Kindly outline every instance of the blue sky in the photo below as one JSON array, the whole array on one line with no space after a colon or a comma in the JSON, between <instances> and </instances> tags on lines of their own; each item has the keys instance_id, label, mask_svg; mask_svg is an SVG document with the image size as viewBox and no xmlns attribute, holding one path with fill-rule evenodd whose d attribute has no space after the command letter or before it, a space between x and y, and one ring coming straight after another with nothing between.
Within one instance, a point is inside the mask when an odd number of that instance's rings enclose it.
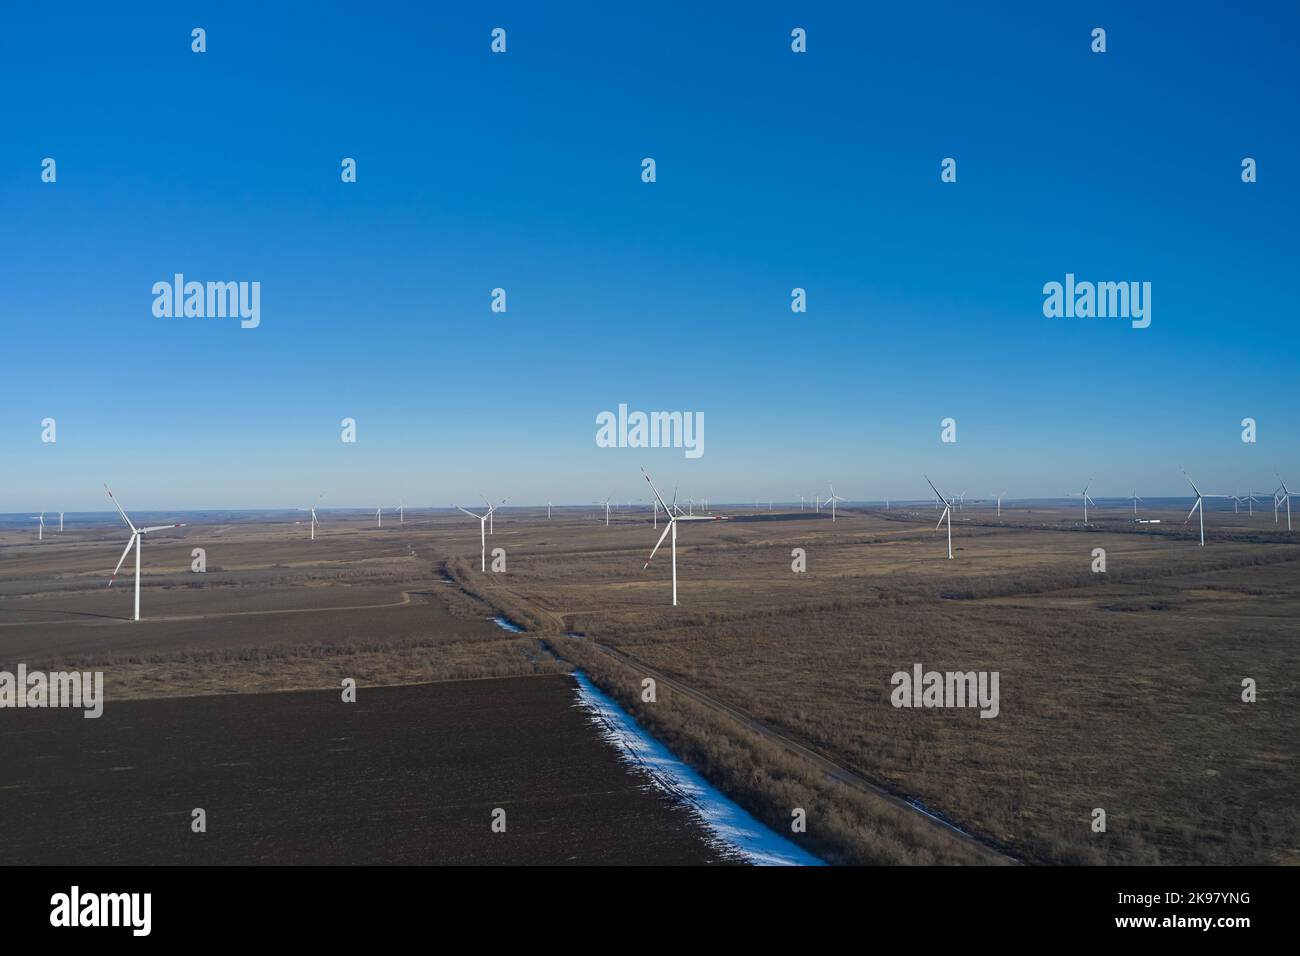
<instances>
[{"instance_id":1,"label":"blue sky","mask_svg":"<svg viewBox=\"0 0 1300 956\"><path fill-rule=\"evenodd\" d=\"M323 491L334 507L463 502L482 489L521 502L645 497L638 468L710 500L811 496L832 482L849 499L924 497L923 470L954 491L1059 497L1094 475L1099 494L1182 494L1181 464L1209 491L1271 490L1277 468L1300 484L1296 398L1297 61L1290 47L1300 16L1286 4L926 4L897 9L825 4L492 5L167 4L118 8L29 5L9 11L0 44L5 116L0 143L0 281L5 362L0 387L0 511L104 509L103 480L139 509L301 506ZM706 455L597 448L595 415L618 405L705 413ZM1152 326L1137 331L1121 320L1043 318L1041 286L1069 271L1081 279L1152 282ZM151 284L180 272L190 279L260 281L262 323L153 317ZM58 444L40 442L40 419L57 418ZM957 444L940 443L940 419L958 420ZM338 440L343 416L358 420L357 444ZM1108 53L1089 52L1092 27L1107 29ZM1258 159L1259 183L1240 182L1244 156ZM510 311L492 314L489 291L505 287ZM794 26L808 30L808 54L789 51ZM490 53L490 30L507 29L508 53ZM808 289L808 313L789 311L794 286ZM358 160L358 183L340 182L342 157ZM39 181L44 156L58 160L58 183ZM957 159L958 182L940 183L940 160ZM192 27L207 29L207 53L190 52ZM1239 440L1245 416L1258 420L1258 443ZM645 156L657 159L658 182L639 181Z\"/></svg>"}]
</instances>

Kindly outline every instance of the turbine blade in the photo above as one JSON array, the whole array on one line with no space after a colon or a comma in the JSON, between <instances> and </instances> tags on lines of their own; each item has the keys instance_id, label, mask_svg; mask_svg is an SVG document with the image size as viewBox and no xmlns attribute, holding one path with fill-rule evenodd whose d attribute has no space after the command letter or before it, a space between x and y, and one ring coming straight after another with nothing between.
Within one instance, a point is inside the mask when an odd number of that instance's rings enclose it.
<instances>
[{"instance_id":1,"label":"turbine blade","mask_svg":"<svg viewBox=\"0 0 1300 956\"><path fill-rule=\"evenodd\" d=\"M664 540L668 535L676 518L670 516L670 518L666 525L664 530L646 562L642 570L647 569Z\"/></svg>"},{"instance_id":2,"label":"turbine blade","mask_svg":"<svg viewBox=\"0 0 1300 956\"><path fill-rule=\"evenodd\" d=\"M666 504L657 490L645 469L642 467L642 472L651 488L654 495L660 506L671 516L672 512ZM674 492L674 504L677 496Z\"/></svg>"},{"instance_id":3,"label":"turbine blade","mask_svg":"<svg viewBox=\"0 0 1300 956\"><path fill-rule=\"evenodd\" d=\"M182 523L153 526L139 529L139 534L186 526Z\"/></svg>"},{"instance_id":4,"label":"turbine blade","mask_svg":"<svg viewBox=\"0 0 1300 956\"><path fill-rule=\"evenodd\" d=\"M137 534L133 533L129 540L127 545L122 554L111 576L108 585L110 587L130 551L131 547L135 544L136 540Z\"/></svg>"},{"instance_id":5,"label":"turbine blade","mask_svg":"<svg viewBox=\"0 0 1300 956\"><path fill-rule=\"evenodd\" d=\"M110 498L113 502L120 515L128 527L134 534L137 530L128 517L106 484L104 486Z\"/></svg>"},{"instance_id":6,"label":"turbine blade","mask_svg":"<svg viewBox=\"0 0 1300 956\"><path fill-rule=\"evenodd\" d=\"M1189 521L1191 517L1201 505L1202 497L1198 494L1196 500L1185 521L1185 525Z\"/></svg>"}]
</instances>

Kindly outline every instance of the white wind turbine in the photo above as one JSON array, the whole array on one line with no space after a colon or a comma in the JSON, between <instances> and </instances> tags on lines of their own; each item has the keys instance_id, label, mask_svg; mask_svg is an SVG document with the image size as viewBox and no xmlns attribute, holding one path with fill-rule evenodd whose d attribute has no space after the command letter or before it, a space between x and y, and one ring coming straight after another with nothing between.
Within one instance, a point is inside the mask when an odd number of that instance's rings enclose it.
<instances>
[{"instance_id":1,"label":"white wind turbine","mask_svg":"<svg viewBox=\"0 0 1300 956\"><path fill-rule=\"evenodd\" d=\"M494 535L494 517L495 511L498 506L490 503L484 494L480 491L480 496L484 501L488 509L487 516L487 535ZM508 498L508 496L500 501L499 505L504 505Z\"/></svg>"},{"instance_id":2,"label":"white wind turbine","mask_svg":"<svg viewBox=\"0 0 1300 956\"><path fill-rule=\"evenodd\" d=\"M1137 495L1135 488L1133 493L1130 497L1133 502L1133 510L1134 520L1137 520L1137 503L1143 500Z\"/></svg>"},{"instance_id":3,"label":"white wind turbine","mask_svg":"<svg viewBox=\"0 0 1300 956\"><path fill-rule=\"evenodd\" d=\"M310 513L310 540L314 541L316 529L318 524L318 520L315 505L307 509ZM318 502L324 497L322 492L318 497Z\"/></svg>"},{"instance_id":4,"label":"white wind turbine","mask_svg":"<svg viewBox=\"0 0 1300 956\"><path fill-rule=\"evenodd\" d=\"M845 499L835 494L832 484L828 482L830 489L831 495L828 501L830 503L832 510L832 517L833 523L836 519L836 503Z\"/></svg>"},{"instance_id":5,"label":"white wind turbine","mask_svg":"<svg viewBox=\"0 0 1300 956\"><path fill-rule=\"evenodd\" d=\"M1196 494L1196 498L1193 506L1185 520L1185 524L1190 520L1191 516L1199 511L1200 527L1200 544L1203 548L1205 542L1204 535L1204 512L1203 499L1207 498L1222 497L1227 497L1223 495L1203 495L1184 470L1183 473L1185 478Z\"/></svg>"},{"instance_id":6,"label":"white wind turbine","mask_svg":"<svg viewBox=\"0 0 1300 956\"><path fill-rule=\"evenodd\" d=\"M997 516L1000 517L1001 511L1001 502L1003 495L1004 497L1005 492L1000 492L997 496Z\"/></svg>"},{"instance_id":7,"label":"white wind turbine","mask_svg":"<svg viewBox=\"0 0 1300 956\"><path fill-rule=\"evenodd\" d=\"M487 525L492 513L492 507L489 503L488 511L481 515L470 511L458 505L454 506L460 511L470 516L480 520L481 530L481 570L486 573L486 547Z\"/></svg>"},{"instance_id":8,"label":"white wind turbine","mask_svg":"<svg viewBox=\"0 0 1300 956\"><path fill-rule=\"evenodd\" d=\"M1252 494L1248 494L1244 500L1248 503L1248 516L1253 518L1253 504L1258 503L1258 499Z\"/></svg>"},{"instance_id":9,"label":"white wind turbine","mask_svg":"<svg viewBox=\"0 0 1300 956\"><path fill-rule=\"evenodd\" d=\"M939 521L936 525L936 530L947 520L948 548L948 558L953 559L951 531L951 522L952 502L941 494L927 476L924 476L930 485L935 494L944 504L944 509Z\"/></svg>"},{"instance_id":10,"label":"white wind turbine","mask_svg":"<svg viewBox=\"0 0 1300 956\"><path fill-rule=\"evenodd\" d=\"M551 514L552 504L548 499L547 506L547 512L548 520L552 519L551 518Z\"/></svg>"},{"instance_id":11,"label":"white wind turbine","mask_svg":"<svg viewBox=\"0 0 1300 956\"><path fill-rule=\"evenodd\" d=\"M404 524L404 502L399 500L399 524Z\"/></svg>"},{"instance_id":12,"label":"white wind turbine","mask_svg":"<svg viewBox=\"0 0 1300 956\"><path fill-rule=\"evenodd\" d=\"M1096 504L1088 495L1088 491L1092 478L1088 482L1084 487L1083 491L1078 494L1082 501L1084 514L1084 524L1088 524L1087 508L1089 503L1092 503L1095 508Z\"/></svg>"},{"instance_id":13,"label":"white wind turbine","mask_svg":"<svg viewBox=\"0 0 1300 956\"><path fill-rule=\"evenodd\" d=\"M655 497L659 504L664 510L669 523L655 545L642 570L647 569L665 538L671 534L672 576L672 584L673 606L678 606L677 593L677 570L676 557L677 523L683 521L709 521L718 519L712 516L703 516L684 515L674 512L662 499L649 476L643 468L642 472L650 486Z\"/></svg>"},{"instance_id":14,"label":"white wind turbine","mask_svg":"<svg viewBox=\"0 0 1300 956\"><path fill-rule=\"evenodd\" d=\"M59 514L59 530L61 534L64 530L63 525L64 512L60 511Z\"/></svg>"},{"instance_id":15,"label":"white wind turbine","mask_svg":"<svg viewBox=\"0 0 1300 956\"><path fill-rule=\"evenodd\" d=\"M605 513L605 525L608 527L610 523L610 502L612 495L604 499L603 505Z\"/></svg>"},{"instance_id":16,"label":"white wind turbine","mask_svg":"<svg viewBox=\"0 0 1300 956\"><path fill-rule=\"evenodd\" d=\"M1279 490L1281 495L1275 495L1275 512L1277 506L1285 501L1287 516L1288 531L1292 531L1290 499L1297 496L1291 494L1284 481L1277 475L1280 483Z\"/></svg>"},{"instance_id":17,"label":"white wind turbine","mask_svg":"<svg viewBox=\"0 0 1300 956\"><path fill-rule=\"evenodd\" d=\"M382 507L376 509L377 527L382 527Z\"/></svg>"},{"instance_id":18,"label":"white wind turbine","mask_svg":"<svg viewBox=\"0 0 1300 956\"><path fill-rule=\"evenodd\" d=\"M132 547L135 546L135 570L134 621L140 621L141 552L143 538L148 533L185 526L180 523L140 528L136 528L119 504L106 484L105 489L123 520L131 531L131 535L108 584L110 588L116 576Z\"/></svg>"},{"instance_id":19,"label":"white wind turbine","mask_svg":"<svg viewBox=\"0 0 1300 956\"><path fill-rule=\"evenodd\" d=\"M44 518L44 512L42 512L37 516L33 516L31 520L36 520L39 522L38 529L38 541L43 540Z\"/></svg>"}]
</instances>

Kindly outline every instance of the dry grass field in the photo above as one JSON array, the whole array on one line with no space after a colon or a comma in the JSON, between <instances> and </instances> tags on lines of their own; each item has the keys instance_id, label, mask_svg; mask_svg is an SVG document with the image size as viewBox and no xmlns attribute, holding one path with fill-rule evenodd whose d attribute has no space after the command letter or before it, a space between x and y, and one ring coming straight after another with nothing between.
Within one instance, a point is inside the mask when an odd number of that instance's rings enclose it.
<instances>
[{"instance_id":1,"label":"dry grass field","mask_svg":"<svg viewBox=\"0 0 1300 956\"><path fill-rule=\"evenodd\" d=\"M1300 541L1266 515L1209 514L1206 548L1172 511L1159 526L1133 526L1119 510L1095 514L1086 529L1073 511L969 508L957 514L952 562L930 509L775 515L729 508L735 520L683 525L679 537L680 608L670 607L669 554L641 570L656 536L646 514L615 513L610 528L583 511L501 512L488 546L506 549L506 573L480 573L478 523L463 516L408 514L405 526L331 515L314 543L297 523L197 524L146 542L142 623L130 624L131 574L103 587L125 541L108 523L37 543L29 533L0 532L0 665L105 669L110 699L337 687L343 675L371 685L565 670L544 648L583 668L671 747L759 817L787 829L792 806L809 809L808 844L835 862L987 862L990 849L1029 863L1271 863L1300 861L1297 679L1296 620L1300 613ZM982 720L974 710L892 708L890 676L918 663L928 669L1000 672L1000 715ZM979 841L961 840L902 802L917 802ZM664 678L656 703L640 701L642 677ZM529 634L510 634L491 621L500 612L528 628ZM193 547L206 548L208 572L189 572ZM1093 833L1090 814L1099 806L1108 814L1107 833ZM1258 682L1258 702L1241 702L1243 678ZM794 548L806 549L807 572L791 572ZM1106 573L1091 572L1095 548L1106 550Z\"/></svg>"}]
</instances>

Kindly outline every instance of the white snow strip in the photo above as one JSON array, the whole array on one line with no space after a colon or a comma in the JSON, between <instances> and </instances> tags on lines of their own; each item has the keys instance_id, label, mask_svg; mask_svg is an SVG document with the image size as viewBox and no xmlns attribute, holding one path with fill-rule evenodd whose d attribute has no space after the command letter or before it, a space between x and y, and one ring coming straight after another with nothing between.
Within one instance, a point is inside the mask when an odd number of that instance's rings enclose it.
<instances>
[{"instance_id":1,"label":"white snow strip","mask_svg":"<svg viewBox=\"0 0 1300 956\"><path fill-rule=\"evenodd\" d=\"M596 687L582 671L575 671L578 702L589 712L605 740L615 746L629 762L648 775L655 786L689 807L723 849L737 854L753 865L794 865L819 866L825 863L763 824L708 783L702 776L678 759L661 743L647 732L611 698Z\"/></svg>"}]
</instances>

